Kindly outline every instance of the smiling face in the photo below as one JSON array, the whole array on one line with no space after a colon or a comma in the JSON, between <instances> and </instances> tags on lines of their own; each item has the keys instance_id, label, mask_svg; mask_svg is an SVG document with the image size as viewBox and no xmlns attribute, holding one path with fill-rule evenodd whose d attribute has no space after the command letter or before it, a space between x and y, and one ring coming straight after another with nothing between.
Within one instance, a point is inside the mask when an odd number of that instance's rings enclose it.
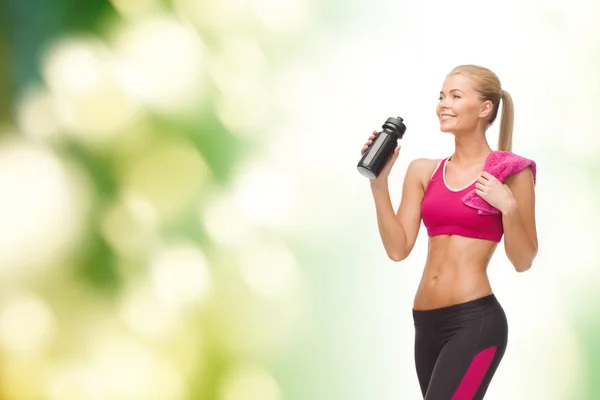
<instances>
[{"instance_id":1,"label":"smiling face","mask_svg":"<svg viewBox=\"0 0 600 400\"><path fill-rule=\"evenodd\" d=\"M475 85L475 81L466 74L452 74L447 76L442 88L436 112L440 122L440 130L443 132L451 132L455 134L462 132L472 132L480 127L487 127L492 108L492 102L483 100Z\"/></svg>"}]
</instances>

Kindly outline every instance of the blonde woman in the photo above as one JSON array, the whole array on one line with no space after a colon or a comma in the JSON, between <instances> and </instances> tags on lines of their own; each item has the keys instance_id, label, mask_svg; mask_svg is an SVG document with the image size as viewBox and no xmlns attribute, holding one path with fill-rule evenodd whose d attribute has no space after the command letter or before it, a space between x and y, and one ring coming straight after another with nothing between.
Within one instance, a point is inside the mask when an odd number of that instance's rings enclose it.
<instances>
[{"instance_id":1,"label":"blonde woman","mask_svg":"<svg viewBox=\"0 0 600 400\"><path fill-rule=\"evenodd\" d=\"M504 310L493 293L486 269L502 237L507 256L517 272L527 271L532 265L538 249L535 216L535 163L512 153L513 104L510 94L503 89L497 75L483 66L463 65L455 68L446 76L436 109L441 131L454 134L456 148L451 156L442 160L416 159L409 164L404 180L401 200L398 210L394 212L388 188L388 176L399 154L398 147L377 178L369 182L375 202L378 228L387 255L394 261L402 261L408 257L415 243L422 221L428 232L429 243L424 270L413 304L415 331L415 362L418 379L424 400L483 399L507 347L508 325ZM493 152L486 138L486 130L496 119L501 104L502 109L498 150ZM362 153L372 144L374 133L363 146Z\"/></svg>"}]
</instances>

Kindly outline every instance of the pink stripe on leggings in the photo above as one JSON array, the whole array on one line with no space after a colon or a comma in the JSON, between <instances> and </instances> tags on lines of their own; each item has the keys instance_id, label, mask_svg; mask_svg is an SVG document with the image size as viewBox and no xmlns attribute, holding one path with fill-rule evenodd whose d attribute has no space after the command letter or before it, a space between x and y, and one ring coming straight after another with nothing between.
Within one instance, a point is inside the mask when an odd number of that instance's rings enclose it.
<instances>
[{"instance_id":1,"label":"pink stripe on leggings","mask_svg":"<svg viewBox=\"0 0 600 400\"><path fill-rule=\"evenodd\" d=\"M493 346L484 350L477 354L471 363L457 390L453 395L452 400L469 400L473 398L485 376L493 360L497 347Z\"/></svg>"}]
</instances>

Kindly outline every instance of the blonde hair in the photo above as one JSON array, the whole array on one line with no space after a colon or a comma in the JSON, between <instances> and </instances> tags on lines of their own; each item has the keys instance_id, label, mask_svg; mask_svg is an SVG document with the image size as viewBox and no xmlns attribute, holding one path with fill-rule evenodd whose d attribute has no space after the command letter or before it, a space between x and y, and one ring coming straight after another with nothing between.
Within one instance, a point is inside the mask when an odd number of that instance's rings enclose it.
<instances>
[{"instance_id":1,"label":"blonde hair","mask_svg":"<svg viewBox=\"0 0 600 400\"><path fill-rule=\"evenodd\" d=\"M448 75L461 74L467 75L475 81L477 86L476 89L481 95L484 101L490 101L493 105L493 107L488 126L492 124L496 119L501 100L502 102L502 112L500 120L498 146L498 150L505 151L512 151L512 142L514 119L514 107L511 95L506 91L502 89L500 80L496 74L487 68L476 65L461 65L454 68Z\"/></svg>"}]
</instances>

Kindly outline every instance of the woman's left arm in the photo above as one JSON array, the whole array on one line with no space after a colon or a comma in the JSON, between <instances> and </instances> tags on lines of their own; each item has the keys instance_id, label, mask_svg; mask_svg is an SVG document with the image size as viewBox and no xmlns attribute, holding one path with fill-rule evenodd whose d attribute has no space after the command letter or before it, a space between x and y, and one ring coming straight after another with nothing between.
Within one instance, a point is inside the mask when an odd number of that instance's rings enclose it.
<instances>
[{"instance_id":1,"label":"woman's left arm","mask_svg":"<svg viewBox=\"0 0 600 400\"><path fill-rule=\"evenodd\" d=\"M517 272L523 272L528 270L532 265L538 251L538 242L535 215L535 195L533 175L531 168L527 168L517 174L506 179L505 183L512 193L512 201L507 202L507 205L501 210L504 230L504 243L507 256L515 268Z\"/></svg>"}]
</instances>

